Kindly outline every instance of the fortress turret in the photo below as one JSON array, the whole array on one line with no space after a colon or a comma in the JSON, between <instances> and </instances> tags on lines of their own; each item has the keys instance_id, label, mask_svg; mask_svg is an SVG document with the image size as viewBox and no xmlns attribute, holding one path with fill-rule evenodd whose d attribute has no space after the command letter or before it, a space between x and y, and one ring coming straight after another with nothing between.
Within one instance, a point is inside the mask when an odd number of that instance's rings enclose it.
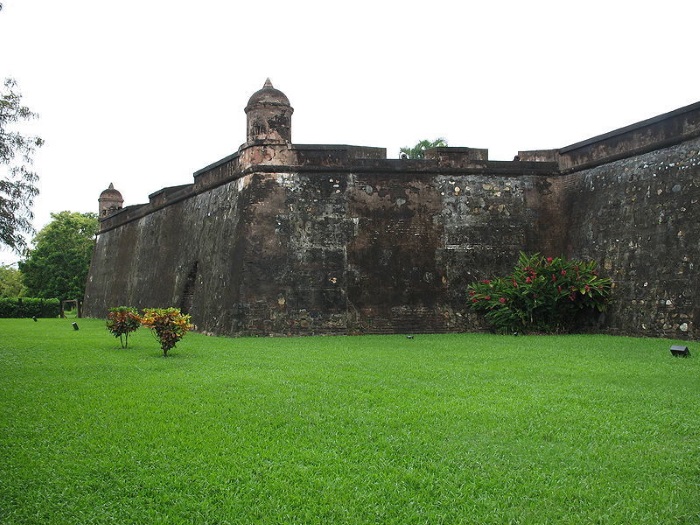
<instances>
[{"instance_id":1,"label":"fortress turret","mask_svg":"<svg viewBox=\"0 0 700 525\"><path fill-rule=\"evenodd\" d=\"M268 143L291 143L291 117L294 110L285 94L274 88L269 77L262 88L251 96L245 109L247 116L247 143L261 142Z\"/></svg>"},{"instance_id":2,"label":"fortress turret","mask_svg":"<svg viewBox=\"0 0 700 525\"><path fill-rule=\"evenodd\" d=\"M115 189L112 183L110 183L109 187L101 193L98 200L99 204L99 217L102 218L110 215L118 210L122 209L124 200L120 192Z\"/></svg>"}]
</instances>

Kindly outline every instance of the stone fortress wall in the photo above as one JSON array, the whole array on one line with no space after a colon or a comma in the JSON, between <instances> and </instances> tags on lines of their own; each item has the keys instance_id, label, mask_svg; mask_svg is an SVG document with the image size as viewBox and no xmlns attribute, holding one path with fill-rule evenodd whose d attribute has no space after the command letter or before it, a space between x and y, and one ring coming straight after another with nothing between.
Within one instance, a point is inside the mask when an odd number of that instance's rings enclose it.
<instances>
[{"instance_id":1,"label":"stone fortress wall","mask_svg":"<svg viewBox=\"0 0 700 525\"><path fill-rule=\"evenodd\" d=\"M234 335L448 332L482 329L479 319L467 309L466 286L472 281L510 272L521 251L597 260L603 273L616 281L615 300L602 325L604 331L623 334L693 338L700 319L700 291L697 266L700 258L700 102L559 150L520 152L516 161L488 161L488 150L452 147L431 149L422 160L387 159L385 149L338 145L300 145L291 143L291 107L286 96L268 83L249 100L247 142L234 154L196 172L192 184L163 189L151 195L147 204L121 208L111 186L101 198L110 208L101 215L101 226L87 284L84 313L93 317L104 317L111 306L161 307L176 306L189 313L201 332Z\"/></svg>"}]
</instances>

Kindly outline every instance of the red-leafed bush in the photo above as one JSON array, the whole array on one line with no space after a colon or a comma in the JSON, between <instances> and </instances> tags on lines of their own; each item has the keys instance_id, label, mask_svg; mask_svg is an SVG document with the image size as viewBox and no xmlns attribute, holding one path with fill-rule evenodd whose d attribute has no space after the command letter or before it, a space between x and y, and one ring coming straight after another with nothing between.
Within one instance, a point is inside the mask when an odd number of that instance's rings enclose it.
<instances>
[{"instance_id":1,"label":"red-leafed bush","mask_svg":"<svg viewBox=\"0 0 700 525\"><path fill-rule=\"evenodd\" d=\"M110 308L107 318L107 329L116 337L120 339L121 348L128 348L128 338L130 333L136 331L141 325L141 319L136 309L132 307L119 306L121 307Z\"/></svg>"},{"instance_id":2,"label":"red-leafed bush","mask_svg":"<svg viewBox=\"0 0 700 525\"><path fill-rule=\"evenodd\" d=\"M186 314L182 314L178 308L148 308L143 310L143 315L141 319L142 324L152 330L162 349L164 357L167 357L168 351L176 346L176 345L193 326L189 322L191 317Z\"/></svg>"},{"instance_id":3,"label":"red-leafed bush","mask_svg":"<svg viewBox=\"0 0 700 525\"><path fill-rule=\"evenodd\" d=\"M471 284L468 288L469 307L483 314L496 331L507 333L516 332L569 332L584 315L605 311L612 291L612 280L599 276L595 261L569 261L561 257L544 257L539 254L529 255L521 253L513 273L505 277L500 277Z\"/></svg>"}]
</instances>

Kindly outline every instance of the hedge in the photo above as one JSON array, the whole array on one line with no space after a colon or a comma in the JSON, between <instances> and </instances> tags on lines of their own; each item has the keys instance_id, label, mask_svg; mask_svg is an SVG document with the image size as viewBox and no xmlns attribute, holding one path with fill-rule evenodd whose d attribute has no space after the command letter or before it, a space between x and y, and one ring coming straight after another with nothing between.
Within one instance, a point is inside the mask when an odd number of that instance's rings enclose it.
<instances>
[{"instance_id":1,"label":"hedge","mask_svg":"<svg viewBox=\"0 0 700 525\"><path fill-rule=\"evenodd\" d=\"M24 298L0 298L0 318L29 318L33 317L42 318L54 318L60 316L60 303L59 299L54 299L32 298L22 297Z\"/></svg>"}]
</instances>

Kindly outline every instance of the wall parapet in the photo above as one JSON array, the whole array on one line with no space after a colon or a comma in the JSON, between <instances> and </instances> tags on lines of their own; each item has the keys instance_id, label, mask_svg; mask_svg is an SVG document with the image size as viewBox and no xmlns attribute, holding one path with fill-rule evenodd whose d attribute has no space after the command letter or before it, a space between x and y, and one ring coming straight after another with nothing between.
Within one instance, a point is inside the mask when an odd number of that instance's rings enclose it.
<instances>
[{"instance_id":1,"label":"wall parapet","mask_svg":"<svg viewBox=\"0 0 700 525\"><path fill-rule=\"evenodd\" d=\"M592 167L671 146L700 136L700 101L675 110L559 149L557 153L560 168L563 174Z\"/></svg>"},{"instance_id":2,"label":"wall parapet","mask_svg":"<svg viewBox=\"0 0 700 525\"><path fill-rule=\"evenodd\" d=\"M414 174L433 175L474 175L518 177L523 176L554 176L560 172L557 162L527 161L488 161L488 150L467 148L438 148L426 151L426 159L386 159L386 149L344 145L293 145L289 146L264 145L265 152L277 147L286 151L278 157L288 162L280 163L273 162L247 165L241 162L240 151L224 158L194 173L194 183L164 188L149 195L149 203L129 206L100 220L100 233L105 232L127 223L141 218L163 208L254 173L321 173L342 172L404 174L408 177Z\"/></svg>"},{"instance_id":3,"label":"wall parapet","mask_svg":"<svg viewBox=\"0 0 700 525\"><path fill-rule=\"evenodd\" d=\"M194 185L197 192L207 188L211 188L223 184L236 177L236 174L240 171L239 152L236 152L193 173Z\"/></svg>"},{"instance_id":4,"label":"wall parapet","mask_svg":"<svg viewBox=\"0 0 700 525\"><path fill-rule=\"evenodd\" d=\"M550 176L563 175L667 147L700 136L700 102L555 150L520 151L514 161L489 161L487 149L456 147L441 147L428 150L424 159L386 159L386 148L342 145L296 144L245 144L236 152L193 173L194 183L161 189L149 195L149 203L129 206L101 219L101 233L146 215L161 208L191 197L255 172L267 173L278 171L307 173L341 171L419 174L475 174L508 176L535 175Z\"/></svg>"}]
</instances>

